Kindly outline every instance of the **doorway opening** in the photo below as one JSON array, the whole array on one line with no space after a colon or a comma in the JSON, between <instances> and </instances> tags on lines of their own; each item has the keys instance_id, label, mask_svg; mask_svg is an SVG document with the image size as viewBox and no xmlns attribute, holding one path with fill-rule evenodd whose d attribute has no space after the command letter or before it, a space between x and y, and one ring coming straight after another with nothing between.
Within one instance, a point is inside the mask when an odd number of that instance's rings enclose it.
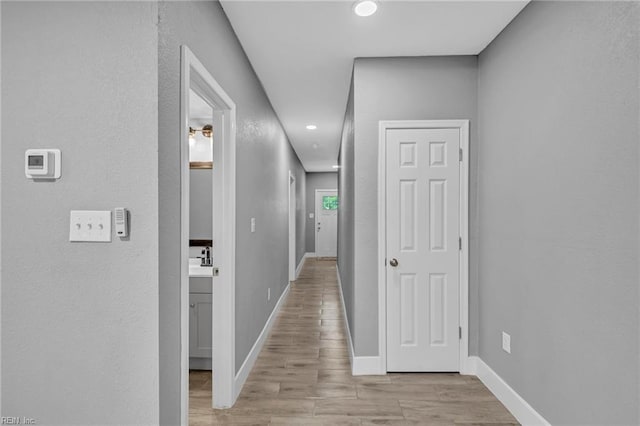
<instances>
[{"instance_id":1,"label":"doorway opening","mask_svg":"<svg viewBox=\"0 0 640 426\"><path fill-rule=\"evenodd\" d=\"M469 120L413 120L409 121L379 121L378 214L378 276L380 373L385 375L387 371L458 371L462 374L471 374L468 356L468 187Z\"/></svg>"},{"instance_id":2,"label":"doorway opening","mask_svg":"<svg viewBox=\"0 0 640 426\"><path fill-rule=\"evenodd\" d=\"M339 201L337 189L317 189L315 192L315 216L316 220L315 233L315 249L316 257L321 258L335 258L337 255L337 213L339 206Z\"/></svg>"},{"instance_id":3,"label":"doorway opening","mask_svg":"<svg viewBox=\"0 0 640 426\"><path fill-rule=\"evenodd\" d=\"M235 387L235 151L236 105L187 46L181 46L181 85L180 102L181 232L180 251L181 273L180 287L181 339L181 423L187 426L189 409L189 379L190 367L198 369L212 369L216 379L211 381L212 408L230 408L237 397Z\"/></svg>"},{"instance_id":4,"label":"doorway opening","mask_svg":"<svg viewBox=\"0 0 640 426\"><path fill-rule=\"evenodd\" d=\"M289 189L288 202L289 208L288 223L289 233L288 231L289 239L288 249L289 255L289 281L293 281L296 280L296 179L290 170L288 179L289 183Z\"/></svg>"}]
</instances>

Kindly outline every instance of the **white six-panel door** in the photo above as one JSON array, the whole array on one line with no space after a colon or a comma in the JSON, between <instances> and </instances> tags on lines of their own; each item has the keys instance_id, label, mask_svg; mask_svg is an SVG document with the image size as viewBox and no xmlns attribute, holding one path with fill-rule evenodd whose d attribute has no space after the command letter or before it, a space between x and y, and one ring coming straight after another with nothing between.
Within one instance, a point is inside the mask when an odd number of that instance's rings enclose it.
<instances>
[{"instance_id":1,"label":"white six-panel door","mask_svg":"<svg viewBox=\"0 0 640 426\"><path fill-rule=\"evenodd\" d=\"M460 129L386 129L386 220L387 350L387 371L413 371L418 372L459 371L459 230L460 166L459 161Z\"/></svg>"}]
</instances>

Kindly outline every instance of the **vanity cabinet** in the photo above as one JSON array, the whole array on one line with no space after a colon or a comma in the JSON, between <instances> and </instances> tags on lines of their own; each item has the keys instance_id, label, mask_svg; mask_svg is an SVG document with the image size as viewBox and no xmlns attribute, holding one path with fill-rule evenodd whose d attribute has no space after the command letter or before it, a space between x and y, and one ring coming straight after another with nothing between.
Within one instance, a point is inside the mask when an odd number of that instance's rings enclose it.
<instances>
[{"instance_id":1,"label":"vanity cabinet","mask_svg":"<svg viewBox=\"0 0 640 426\"><path fill-rule=\"evenodd\" d=\"M190 278L189 311L189 347L190 369L200 369L211 370L212 346L212 307L211 278Z\"/></svg>"}]
</instances>

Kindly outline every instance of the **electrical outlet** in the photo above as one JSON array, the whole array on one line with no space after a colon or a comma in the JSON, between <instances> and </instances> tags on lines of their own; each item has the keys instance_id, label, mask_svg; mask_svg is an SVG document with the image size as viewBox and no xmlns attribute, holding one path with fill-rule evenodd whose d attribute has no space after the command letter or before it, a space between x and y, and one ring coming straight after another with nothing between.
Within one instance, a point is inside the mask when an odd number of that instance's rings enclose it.
<instances>
[{"instance_id":1,"label":"electrical outlet","mask_svg":"<svg viewBox=\"0 0 640 426\"><path fill-rule=\"evenodd\" d=\"M267 300L270 301L271 295L270 288L268 288L267 296Z\"/></svg>"},{"instance_id":2,"label":"electrical outlet","mask_svg":"<svg viewBox=\"0 0 640 426\"><path fill-rule=\"evenodd\" d=\"M502 332L502 349L506 352L510 354L511 352L511 339L510 335L504 332Z\"/></svg>"}]
</instances>

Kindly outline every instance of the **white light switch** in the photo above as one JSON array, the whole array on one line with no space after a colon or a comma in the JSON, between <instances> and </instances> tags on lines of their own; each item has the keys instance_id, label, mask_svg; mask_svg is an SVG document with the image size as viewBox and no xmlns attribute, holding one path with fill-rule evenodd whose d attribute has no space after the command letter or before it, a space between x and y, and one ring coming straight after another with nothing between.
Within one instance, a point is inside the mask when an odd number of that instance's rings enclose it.
<instances>
[{"instance_id":1,"label":"white light switch","mask_svg":"<svg viewBox=\"0 0 640 426\"><path fill-rule=\"evenodd\" d=\"M314 217L314 213L309 213L309 218L313 219Z\"/></svg>"},{"instance_id":2,"label":"white light switch","mask_svg":"<svg viewBox=\"0 0 640 426\"><path fill-rule=\"evenodd\" d=\"M70 224L69 241L88 242L111 242L111 211L70 211Z\"/></svg>"},{"instance_id":3,"label":"white light switch","mask_svg":"<svg viewBox=\"0 0 640 426\"><path fill-rule=\"evenodd\" d=\"M251 222L250 228L252 233L254 233L256 229L256 220L255 218L251 218Z\"/></svg>"}]
</instances>

